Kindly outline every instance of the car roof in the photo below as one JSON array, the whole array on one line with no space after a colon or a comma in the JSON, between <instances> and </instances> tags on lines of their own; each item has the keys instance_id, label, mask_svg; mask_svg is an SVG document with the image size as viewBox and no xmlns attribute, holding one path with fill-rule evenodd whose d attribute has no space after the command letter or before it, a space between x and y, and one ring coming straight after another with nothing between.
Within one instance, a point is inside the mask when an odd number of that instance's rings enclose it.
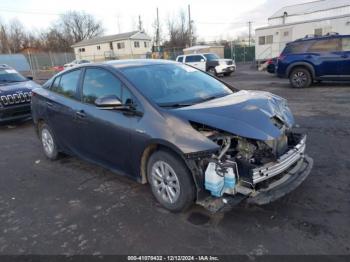
<instances>
[{"instance_id":1,"label":"car roof","mask_svg":"<svg viewBox=\"0 0 350 262\"><path fill-rule=\"evenodd\" d=\"M335 38L339 38L350 37L350 35L346 35L332 34L334 35L317 36L311 37L307 37L307 36L303 38L298 39L292 42L289 43L301 42L315 40L319 40Z\"/></svg>"},{"instance_id":2,"label":"car roof","mask_svg":"<svg viewBox=\"0 0 350 262\"><path fill-rule=\"evenodd\" d=\"M55 75L55 77L56 77L63 74L67 72L76 70L80 68L97 67L95 66L102 67L109 67L115 69L119 69L131 67L136 67L152 65L171 64L179 64L178 62L169 60L155 59L128 59L124 60L114 60L103 62L87 63L78 65L71 68L65 70Z\"/></svg>"},{"instance_id":3,"label":"car roof","mask_svg":"<svg viewBox=\"0 0 350 262\"><path fill-rule=\"evenodd\" d=\"M130 59L126 60L114 60L105 62L100 64L101 65L107 65L111 66L115 68L120 68L135 67L151 65L170 64L178 64L177 62L169 60L155 59Z\"/></svg>"}]
</instances>

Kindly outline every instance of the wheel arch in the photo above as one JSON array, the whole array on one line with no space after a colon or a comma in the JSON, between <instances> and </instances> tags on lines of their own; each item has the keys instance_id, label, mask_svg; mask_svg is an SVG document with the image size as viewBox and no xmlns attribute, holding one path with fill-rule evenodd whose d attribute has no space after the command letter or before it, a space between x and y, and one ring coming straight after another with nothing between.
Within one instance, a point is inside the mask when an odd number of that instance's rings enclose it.
<instances>
[{"instance_id":1,"label":"wheel arch","mask_svg":"<svg viewBox=\"0 0 350 262\"><path fill-rule=\"evenodd\" d=\"M166 141L160 140L153 140L145 147L141 155L140 164L139 169L140 167L140 175L141 183L144 184L148 183L147 178L147 164L151 155L156 151L161 150L167 151L173 154L181 159L191 174L192 175L192 179L194 180L194 176L192 171L191 170L190 166L189 166L183 153L179 148L172 144ZM194 182L196 185L195 181Z\"/></svg>"},{"instance_id":2,"label":"wheel arch","mask_svg":"<svg viewBox=\"0 0 350 262\"><path fill-rule=\"evenodd\" d=\"M292 64L287 67L287 77L289 78L291 73L295 68L299 67L303 67L307 69L310 72L312 79L315 79L315 70L313 66L310 63L306 62L297 62Z\"/></svg>"}]
</instances>

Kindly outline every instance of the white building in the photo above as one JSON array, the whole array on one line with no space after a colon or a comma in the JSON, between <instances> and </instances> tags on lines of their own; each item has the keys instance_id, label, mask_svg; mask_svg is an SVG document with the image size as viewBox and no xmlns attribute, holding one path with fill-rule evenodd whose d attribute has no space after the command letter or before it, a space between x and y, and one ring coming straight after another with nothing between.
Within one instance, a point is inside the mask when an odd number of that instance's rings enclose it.
<instances>
[{"instance_id":1,"label":"white building","mask_svg":"<svg viewBox=\"0 0 350 262\"><path fill-rule=\"evenodd\" d=\"M268 18L268 26L255 29L255 39L256 43L255 48L255 57L257 61L265 60L274 57L278 57L287 43L306 36L307 35L324 35L328 33L336 32L340 34L350 34L350 0L322 0L284 7Z\"/></svg>"},{"instance_id":2,"label":"white building","mask_svg":"<svg viewBox=\"0 0 350 262\"><path fill-rule=\"evenodd\" d=\"M152 49L151 38L146 34L142 31L134 31L120 34L98 37L92 39L84 40L73 45L74 51L76 59L86 59L92 61L102 61L110 59L118 59L141 58L146 58L146 55L151 53Z\"/></svg>"}]
</instances>

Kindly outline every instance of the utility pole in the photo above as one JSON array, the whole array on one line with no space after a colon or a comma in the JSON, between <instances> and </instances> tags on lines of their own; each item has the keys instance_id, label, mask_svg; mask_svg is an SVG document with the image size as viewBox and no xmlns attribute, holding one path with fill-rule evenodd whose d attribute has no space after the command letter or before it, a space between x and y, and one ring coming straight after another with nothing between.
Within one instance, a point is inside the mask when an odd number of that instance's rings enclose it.
<instances>
[{"instance_id":1,"label":"utility pole","mask_svg":"<svg viewBox=\"0 0 350 262\"><path fill-rule=\"evenodd\" d=\"M156 13L157 20L156 24L157 22L156 27L157 25L156 34L156 45L158 49L160 42L159 44L160 40L160 36L159 33L160 35L159 22L159 17L158 8L157 6Z\"/></svg>"},{"instance_id":2,"label":"utility pole","mask_svg":"<svg viewBox=\"0 0 350 262\"><path fill-rule=\"evenodd\" d=\"M120 34L121 33L120 20L120 14L117 14L117 19L118 33Z\"/></svg>"},{"instance_id":3,"label":"utility pole","mask_svg":"<svg viewBox=\"0 0 350 262\"><path fill-rule=\"evenodd\" d=\"M251 28L252 22L250 21L248 21L249 33L249 48L251 45Z\"/></svg>"},{"instance_id":4,"label":"utility pole","mask_svg":"<svg viewBox=\"0 0 350 262\"><path fill-rule=\"evenodd\" d=\"M138 27L139 31L142 31L142 24L141 17L139 14L139 18Z\"/></svg>"},{"instance_id":5,"label":"utility pole","mask_svg":"<svg viewBox=\"0 0 350 262\"><path fill-rule=\"evenodd\" d=\"M192 45L192 23L191 18L190 5L188 5L188 12L189 28L189 44L191 48Z\"/></svg>"}]
</instances>

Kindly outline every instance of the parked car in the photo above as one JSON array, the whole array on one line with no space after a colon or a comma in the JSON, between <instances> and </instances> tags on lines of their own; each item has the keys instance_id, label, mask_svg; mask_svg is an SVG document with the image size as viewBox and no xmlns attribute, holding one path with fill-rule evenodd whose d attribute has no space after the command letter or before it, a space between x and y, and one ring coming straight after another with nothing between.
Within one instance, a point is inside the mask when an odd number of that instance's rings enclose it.
<instances>
[{"instance_id":1,"label":"parked car","mask_svg":"<svg viewBox=\"0 0 350 262\"><path fill-rule=\"evenodd\" d=\"M234 60L230 59L221 59L220 57L213 53L205 53L201 54L195 54L181 55L176 58L176 61L190 65L203 71L209 72L210 74L215 75L222 74L226 76L228 76L236 70L236 65Z\"/></svg>"},{"instance_id":2,"label":"parked car","mask_svg":"<svg viewBox=\"0 0 350 262\"><path fill-rule=\"evenodd\" d=\"M259 65L258 66L258 70L261 71L267 71L269 73L274 74L275 72L276 65L277 61L277 58L272 58L265 61L265 62Z\"/></svg>"},{"instance_id":3,"label":"parked car","mask_svg":"<svg viewBox=\"0 0 350 262\"><path fill-rule=\"evenodd\" d=\"M306 37L287 44L285 48L278 59L277 76L284 78L289 78L292 87L301 88L310 86L314 81L331 80L335 81L340 80L350 80L350 35L329 34L329 35L317 37Z\"/></svg>"},{"instance_id":4,"label":"parked car","mask_svg":"<svg viewBox=\"0 0 350 262\"><path fill-rule=\"evenodd\" d=\"M52 69L54 72L59 72L64 70L65 69L64 66L53 66Z\"/></svg>"},{"instance_id":5,"label":"parked car","mask_svg":"<svg viewBox=\"0 0 350 262\"><path fill-rule=\"evenodd\" d=\"M27 118L31 116L30 107L31 95L32 89L39 87L39 85L32 81L32 78L27 78L23 76L18 72L14 69L6 65L2 64L0 67L0 123L5 122Z\"/></svg>"},{"instance_id":6,"label":"parked car","mask_svg":"<svg viewBox=\"0 0 350 262\"><path fill-rule=\"evenodd\" d=\"M308 175L313 165L312 159L305 154L306 135L293 131L294 118L284 99L270 93L259 91L239 91L225 83L201 71L186 65L169 61L153 60L123 60L100 64L88 64L70 69L57 74L40 88L33 90L32 107L33 120L46 156L53 161L59 157L60 152L75 155L108 168L120 174L129 176L141 183L149 183L154 197L166 208L172 211L181 211L192 205L194 202L214 211L243 200L258 204L265 204L281 197L296 188Z\"/></svg>"},{"instance_id":7,"label":"parked car","mask_svg":"<svg viewBox=\"0 0 350 262\"><path fill-rule=\"evenodd\" d=\"M76 60L75 60L69 63L63 65L65 66L62 67L67 68L73 67L78 65L88 63L92 63L88 60L81 59L83 60L78 59Z\"/></svg>"},{"instance_id":8,"label":"parked car","mask_svg":"<svg viewBox=\"0 0 350 262\"><path fill-rule=\"evenodd\" d=\"M267 63L266 71L271 74L275 74L276 72L276 68L277 58L272 58L268 60Z\"/></svg>"}]
</instances>

